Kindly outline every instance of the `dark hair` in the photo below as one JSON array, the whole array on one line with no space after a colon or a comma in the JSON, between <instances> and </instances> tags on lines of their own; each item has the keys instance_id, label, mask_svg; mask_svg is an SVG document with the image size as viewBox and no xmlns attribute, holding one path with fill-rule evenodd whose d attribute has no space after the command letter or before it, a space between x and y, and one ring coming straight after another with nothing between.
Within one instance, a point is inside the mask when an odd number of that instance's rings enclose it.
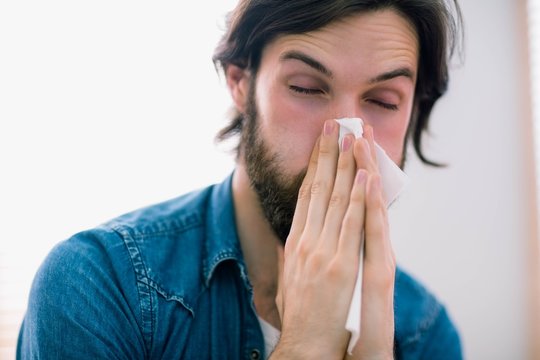
<instances>
[{"instance_id":1,"label":"dark hair","mask_svg":"<svg viewBox=\"0 0 540 360\"><path fill-rule=\"evenodd\" d=\"M257 73L264 47L278 36L310 32L323 27L336 20L362 12L374 11L389 8L393 9L409 20L416 30L419 42L419 56L418 73L413 111L405 139L403 156L409 139L412 135L414 148L422 162L435 166L442 166L427 159L422 152L422 134L427 130L430 114L436 101L448 90L448 63L461 39L462 18L457 0L275 0L240 0L239 4L229 15L227 21L227 30L217 47L213 58L214 64L224 70L231 64L249 70L253 75ZM228 125L217 134L216 139L221 141L242 132L244 120L242 114L236 112Z\"/></svg>"}]
</instances>

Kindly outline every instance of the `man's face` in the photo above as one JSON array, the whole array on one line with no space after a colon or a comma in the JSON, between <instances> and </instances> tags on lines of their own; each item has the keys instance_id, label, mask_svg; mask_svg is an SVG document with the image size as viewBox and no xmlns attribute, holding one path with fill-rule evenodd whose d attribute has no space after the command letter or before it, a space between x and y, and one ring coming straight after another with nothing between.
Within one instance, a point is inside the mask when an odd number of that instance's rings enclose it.
<instances>
[{"instance_id":1,"label":"man's face","mask_svg":"<svg viewBox=\"0 0 540 360\"><path fill-rule=\"evenodd\" d=\"M406 20L392 10L385 10L360 14L341 20L314 32L304 34L282 36L266 46L262 54L260 66L247 103L246 122L242 142L245 146L244 158L250 179L259 196L265 214L279 237L284 241L290 228L298 190L305 172L311 152L325 120L346 117L359 117L373 127L375 140L387 153L396 164L401 165L403 145L413 105L418 59L418 44L414 29Z\"/></svg>"}]
</instances>

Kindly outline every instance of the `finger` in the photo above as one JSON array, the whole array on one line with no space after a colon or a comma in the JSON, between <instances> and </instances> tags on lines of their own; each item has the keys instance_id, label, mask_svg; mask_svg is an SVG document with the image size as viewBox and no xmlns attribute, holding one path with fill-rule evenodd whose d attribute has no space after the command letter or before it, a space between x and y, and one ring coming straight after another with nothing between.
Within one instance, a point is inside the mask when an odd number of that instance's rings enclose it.
<instances>
[{"instance_id":1,"label":"finger","mask_svg":"<svg viewBox=\"0 0 540 360\"><path fill-rule=\"evenodd\" d=\"M361 236L364 228L365 218L365 206L366 184L368 173L365 169L359 169L356 174L353 187L351 192L349 205L343 220L342 230L339 238L338 251L339 255L346 257L346 258L357 259L360 252L361 240Z\"/></svg>"},{"instance_id":2,"label":"finger","mask_svg":"<svg viewBox=\"0 0 540 360\"><path fill-rule=\"evenodd\" d=\"M286 248L295 248L297 240L304 229L308 211L311 195L311 186L317 167L320 142L320 137L319 137L311 154L307 171L299 191L290 233L286 243Z\"/></svg>"},{"instance_id":3,"label":"finger","mask_svg":"<svg viewBox=\"0 0 540 360\"><path fill-rule=\"evenodd\" d=\"M304 233L308 232L304 239L311 241L318 239L323 226L329 201L334 184L338 155L338 127L335 120L328 120L325 123L320 143L317 168L311 187L311 196L306 223L306 225Z\"/></svg>"},{"instance_id":4,"label":"finger","mask_svg":"<svg viewBox=\"0 0 540 360\"><path fill-rule=\"evenodd\" d=\"M340 147L340 153L337 165L337 171L332 194L328 204L328 208L325 220L321 238L325 240L320 243L326 253L334 253L336 249L345 213L349 204L349 200L351 195L351 191L354 181L356 167L353 152L354 136L349 134L345 136Z\"/></svg>"},{"instance_id":5,"label":"finger","mask_svg":"<svg viewBox=\"0 0 540 360\"><path fill-rule=\"evenodd\" d=\"M358 169L366 169L370 173L378 173L377 163L373 161L373 156L372 158L370 146L367 139L363 138L359 138L355 143L354 150L354 154L356 165Z\"/></svg>"},{"instance_id":6,"label":"finger","mask_svg":"<svg viewBox=\"0 0 540 360\"><path fill-rule=\"evenodd\" d=\"M393 257L391 246L387 232L388 225L386 211L382 194L382 188L380 176L376 174L369 177L366 189L366 223L365 228L366 236L366 262L371 262L381 264Z\"/></svg>"},{"instance_id":7,"label":"finger","mask_svg":"<svg viewBox=\"0 0 540 360\"><path fill-rule=\"evenodd\" d=\"M369 125L365 125L364 130L364 137L368 142L370 153L372 160L376 165L377 163L377 155L374 137L373 127Z\"/></svg>"},{"instance_id":8,"label":"finger","mask_svg":"<svg viewBox=\"0 0 540 360\"><path fill-rule=\"evenodd\" d=\"M283 287L284 289L283 283L284 261L284 250L281 245L277 245L277 256L278 260L277 264L278 268L278 283L276 297L275 301L281 321L283 318Z\"/></svg>"}]
</instances>

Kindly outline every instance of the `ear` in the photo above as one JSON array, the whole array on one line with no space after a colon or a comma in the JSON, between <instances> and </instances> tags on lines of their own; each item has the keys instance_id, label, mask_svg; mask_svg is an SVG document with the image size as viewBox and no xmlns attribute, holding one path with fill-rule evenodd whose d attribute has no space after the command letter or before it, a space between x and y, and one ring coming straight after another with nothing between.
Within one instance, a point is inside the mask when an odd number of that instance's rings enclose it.
<instances>
[{"instance_id":1,"label":"ear","mask_svg":"<svg viewBox=\"0 0 540 360\"><path fill-rule=\"evenodd\" d=\"M245 113L246 109L246 105L249 94L249 78L250 76L247 70L241 68L235 65L231 64L227 66L225 71L226 81L233 100L236 108L240 113Z\"/></svg>"}]
</instances>

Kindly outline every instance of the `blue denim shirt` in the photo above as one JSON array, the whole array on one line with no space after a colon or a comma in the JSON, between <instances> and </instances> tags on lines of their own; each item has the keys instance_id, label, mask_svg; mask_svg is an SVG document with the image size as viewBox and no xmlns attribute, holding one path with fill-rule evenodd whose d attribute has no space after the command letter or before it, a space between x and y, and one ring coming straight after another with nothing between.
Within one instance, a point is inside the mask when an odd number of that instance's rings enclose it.
<instances>
[{"instance_id":1,"label":"blue denim shirt","mask_svg":"<svg viewBox=\"0 0 540 360\"><path fill-rule=\"evenodd\" d=\"M55 247L41 266L33 283L27 311L19 334L17 358L36 359L262 359L264 355L264 341L252 302L252 293L236 230L230 176L224 182L161 204L130 213L92 230L80 233ZM397 269L395 288L395 350L397 359L461 359L461 353L459 337L443 306L410 276Z\"/></svg>"}]
</instances>

